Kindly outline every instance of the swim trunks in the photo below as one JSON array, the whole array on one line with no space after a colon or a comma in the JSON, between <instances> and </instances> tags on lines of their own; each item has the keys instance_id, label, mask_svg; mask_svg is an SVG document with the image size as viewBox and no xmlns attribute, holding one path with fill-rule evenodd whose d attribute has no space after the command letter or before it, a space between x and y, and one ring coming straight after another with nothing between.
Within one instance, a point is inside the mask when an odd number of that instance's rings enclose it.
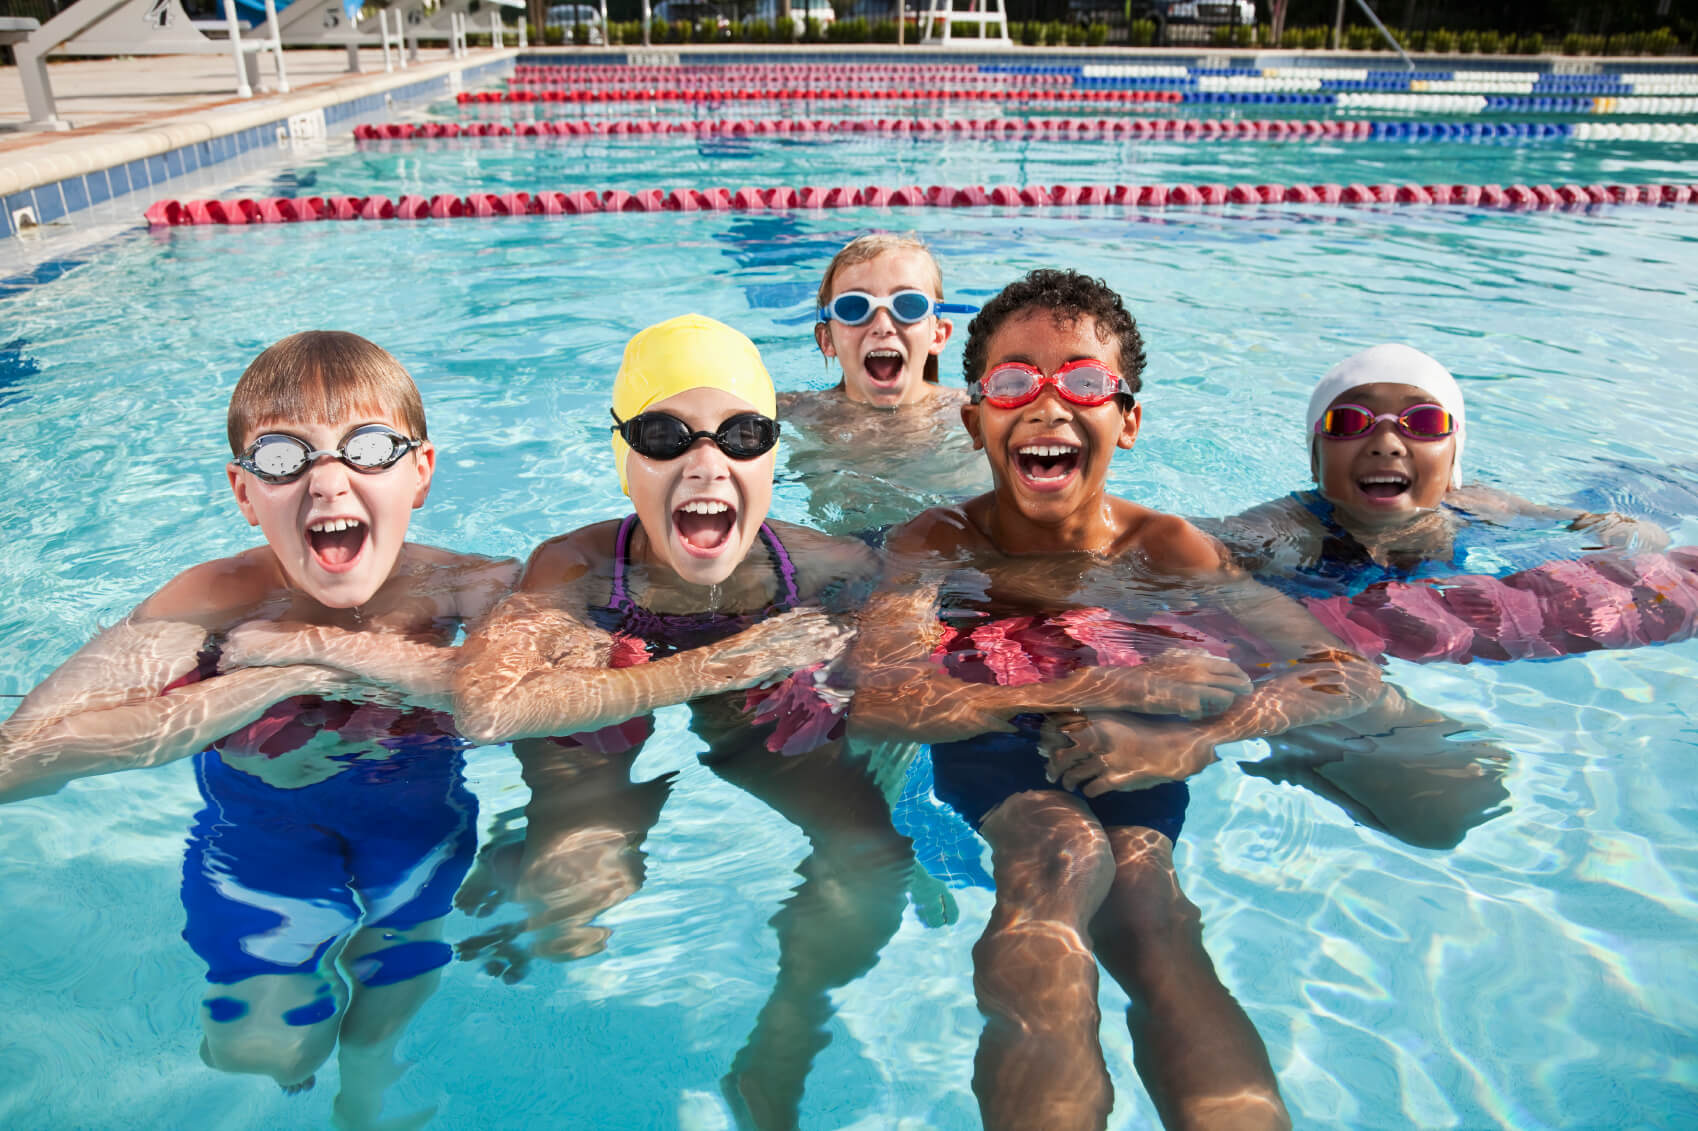
<instances>
[{"instance_id":1,"label":"swim trunks","mask_svg":"<svg viewBox=\"0 0 1698 1131\"><path fill-rule=\"evenodd\" d=\"M207 965L207 981L224 985L262 974L315 973L328 950L358 927L405 930L446 915L475 855L477 803L462 781L462 743L440 715L389 710L392 724L379 735L355 736L375 723L370 715L360 721L356 705L333 704L329 711L349 727L337 733L349 748L330 757L344 766L334 777L298 788L282 789L229 765L217 748L193 759L204 806L195 818L184 863L182 897L188 920L182 935ZM369 985L387 984L437 968L452 958L448 945L436 941L404 944L377 953L358 976ZM297 715L288 726L246 733L243 756L275 757L278 744L296 737L308 724ZM308 705L304 714L316 714L322 705Z\"/></svg>"},{"instance_id":2,"label":"swim trunks","mask_svg":"<svg viewBox=\"0 0 1698 1131\"><path fill-rule=\"evenodd\" d=\"M1178 643L1221 649L1226 645L1172 617L1167 624L1129 624L1103 609L1073 609L1051 617L1023 616L988 619L966 631L950 628L932 658L965 682L1017 686L1052 680L1085 666L1136 666L1150 653ZM930 756L935 794L977 830L991 811L1011 796L1025 792L1064 792L1080 797L1105 827L1150 827L1175 842L1182 828L1190 794L1185 783L1165 783L1138 790L1114 790L1092 799L1048 780L1039 742L1043 715L1024 714L1013 717L1015 732L993 732L958 741L931 745Z\"/></svg>"}]
</instances>

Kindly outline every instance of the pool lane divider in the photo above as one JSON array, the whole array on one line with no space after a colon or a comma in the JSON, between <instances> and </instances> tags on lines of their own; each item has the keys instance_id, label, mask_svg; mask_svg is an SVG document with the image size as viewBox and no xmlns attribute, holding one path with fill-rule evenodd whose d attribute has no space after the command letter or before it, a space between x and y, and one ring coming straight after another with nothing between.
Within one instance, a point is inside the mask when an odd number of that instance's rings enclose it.
<instances>
[{"instance_id":1,"label":"pool lane divider","mask_svg":"<svg viewBox=\"0 0 1698 1131\"><path fill-rule=\"evenodd\" d=\"M1687 205L1698 203L1698 185L1362 185L1199 185L1084 185L967 187L871 186L675 189L474 193L467 196L407 194L393 200L383 196L275 197L261 199L158 201L147 209L144 217L152 228L331 221L414 220L531 215L568 215L611 212L779 211L857 207L1024 207L1108 205L1142 208L1284 204L1407 205L1456 205L1503 210L1576 209L1608 204Z\"/></svg>"},{"instance_id":2,"label":"pool lane divider","mask_svg":"<svg viewBox=\"0 0 1698 1131\"><path fill-rule=\"evenodd\" d=\"M1372 122L1363 120L1141 119L1035 119L842 118L838 119L575 119L508 122L444 122L363 124L353 130L356 141L368 142L500 137L551 137L664 135L714 138L799 137L839 134L903 135L932 138L942 137L1103 141L1113 139L1328 141L1493 142L1518 139L1633 140L1698 143L1698 123L1578 124L1513 122L1484 123Z\"/></svg>"},{"instance_id":3,"label":"pool lane divider","mask_svg":"<svg viewBox=\"0 0 1698 1131\"><path fill-rule=\"evenodd\" d=\"M456 97L460 104L541 103L586 104L672 102L686 103L832 101L979 101L1069 104L1135 104L1139 103L1303 106L1362 111L1461 114L1501 113L1698 115L1698 97L1591 97L1563 98L1483 95L1198 91L1159 89L912 88L719 86L715 87L551 88L462 91Z\"/></svg>"}]
</instances>

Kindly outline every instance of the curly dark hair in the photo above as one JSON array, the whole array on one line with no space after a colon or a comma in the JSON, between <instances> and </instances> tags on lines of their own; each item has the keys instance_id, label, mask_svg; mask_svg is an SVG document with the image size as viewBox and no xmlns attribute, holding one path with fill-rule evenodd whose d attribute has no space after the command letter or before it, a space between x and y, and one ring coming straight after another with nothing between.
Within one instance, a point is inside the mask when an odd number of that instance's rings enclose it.
<instances>
[{"instance_id":1,"label":"curly dark hair","mask_svg":"<svg viewBox=\"0 0 1698 1131\"><path fill-rule=\"evenodd\" d=\"M990 337L1013 315L1034 308L1049 310L1058 320L1071 322L1083 317L1093 318L1100 339L1118 338L1121 374L1135 394L1141 390L1141 376L1146 360L1143 342L1134 319L1118 295L1104 281L1072 270L1040 268L1013 282L985 304L969 324L964 361L964 376L969 384L983 374Z\"/></svg>"}]
</instances>

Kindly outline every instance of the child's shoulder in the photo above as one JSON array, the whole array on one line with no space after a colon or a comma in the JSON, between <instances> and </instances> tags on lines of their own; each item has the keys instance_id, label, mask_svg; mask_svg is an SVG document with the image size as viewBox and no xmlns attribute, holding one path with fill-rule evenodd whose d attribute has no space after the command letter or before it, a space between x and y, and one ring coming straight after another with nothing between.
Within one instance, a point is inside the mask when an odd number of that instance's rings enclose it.
<instances>
[{"instance_id":1,"label":"child's shoulder","mask_svg":"<svg viewBox=\"0 0 1698 1131\"><path fill-rule=\"evenodd\" d=\"M1166 573L1188 574L1217 571L1225 564L1226 556L1220 543L1181 516L1161 512L1124 500L1116 499L1116 508L1124 523L1124 533L1117 551L1122 554L1136 554L1147 562L1151 568Z\"/></svg>"},{"instance_id":2,"label":"child's shoulder","mask_svg":"<svg viewBox=\"0 0 1698 1131\"><path fill-rule=\"evenodd\" d=\"M963 550L978 550L992 548L983 531L983 515L994 502L994 495L984 494L958 505L929 508L891 531L884 545L891 554L918 555L950 555Z\"/></svg>"},{"instance_id":3,"label":"child's shoulder","mask_svg":"<svg viewBox=\"0 0 1698 1131\"><path fill-rule=\"evenodd\" d=\"M195 623L213 631L226 628L247 618L257 608L282 593L287 581L270 548L262 545L226 558L216 559L187 568L138 605L133 617L141 621L156 620Z\"/></svg>"},{"instance_id":4,"label":"child's shoulder","mask_svg":"<svg viewBox=\"0 0 1698 1131\"><path fill-rule=\"evenodd\" d=\"M769 519L767 524L797 569L799 589L809 592L846 578L872 575L878 568L877 555L867 544L857 539L831 535L813 528L782 521Z\"/></svg>"},{"instance_id":5,"label":"child's shoulder","mask_svg":"<svg viewBox=\"0 0 1698 1131\"><path fill-rule=\"evenodd\" d=\"M546 540L534 549L524 567L524 587L530 589L564 585L592 572L606 572L617 554L618 533L623 520L615 519L594 523Z\"/></svg>"},{"instance_id":6,"label":"child's shoulder","mask_svg":"<svg viewBox=\"0 0 1698 1131\"><path fill-rule=\"evenodd\" d=\"M406 567L412 575L409 579L414 585L449 597L457 615L468 620L480 616L515 586L519 577L520 563L515 559L460 552L418 543L406 543Z\"/></svg>"}]
</instances>

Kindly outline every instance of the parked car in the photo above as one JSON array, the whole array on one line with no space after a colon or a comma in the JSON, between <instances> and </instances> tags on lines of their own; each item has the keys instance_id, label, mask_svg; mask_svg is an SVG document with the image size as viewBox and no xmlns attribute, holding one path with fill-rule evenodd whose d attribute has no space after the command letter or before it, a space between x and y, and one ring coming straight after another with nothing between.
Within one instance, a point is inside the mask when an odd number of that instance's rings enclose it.
<instances>
[{"instance_id":1,"label":"parked car","mask_svg":"<svg viewBox=\"0 0 1698 1131\"><path fill-rule=\"evenodd\" d=\"M720 10L716 4L699 0L659 0L651 6L651 19L669 22L688 22L696 28L699 37L706 29L713 29L716 35L729 35L730 21Z\"/></svg>"},{"instance_id":2,"label":"parked car","mask_svg":"<svg viewBox=\"0 0 1698 1131\"><path fill-rule=\"evenodd\" d=\"M559 4L548 7L544 24L549 27L563 27L569 30L581 25L588 28L588 44L601 45L605 43L605 30L602 25L599 9L589 4Z\"/></svg>"},{"instance_id":3,"label":"parked car","mask_svg":"<svg viewBox=\"0 0 1698 1131\"><path fill-rule=\"evenodd\" d=\"M1212 25L1254 25L1256 21L1254 0L1180 0L1167 6L1167 20L1171 23L1196 23Z\"/></svg>"}]
</instances>

